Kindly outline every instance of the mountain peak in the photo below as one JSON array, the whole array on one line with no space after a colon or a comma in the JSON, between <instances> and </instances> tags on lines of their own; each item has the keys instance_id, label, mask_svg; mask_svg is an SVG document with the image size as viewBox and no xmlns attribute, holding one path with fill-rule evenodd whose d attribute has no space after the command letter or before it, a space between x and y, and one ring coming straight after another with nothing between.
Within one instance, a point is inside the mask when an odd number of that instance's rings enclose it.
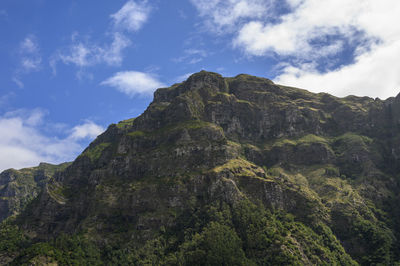
<instances>
[{"instance_id":1,"label":"mountain peak","mask_svg":"<svg viewBox=\"0 0 400 266\"><path fill-rule=\"evenodd\" d=\"M228 243L236 245L228 252L222 251L217 254L240 254L241 264L275 265L282 264L350 264L375 262L389 265L396 261L399 229L393 226L398 218L397 196L400 189L397 174L400 170L400 140L393 105L366 97L335 97L325 93L316 94L301 89L279 85L268 79L242 74L232 77L223 77L217 73L202 71L190 76L186 81L155 92L153 101L142 115L111 126L90 145L69 167L49 180L41 194L17 220L23 229L42 241L64 234L82 234L95 242L98 247L113 246L135 256L134 264L144 263L190 265Z\"/></svg>"}]
</instances>

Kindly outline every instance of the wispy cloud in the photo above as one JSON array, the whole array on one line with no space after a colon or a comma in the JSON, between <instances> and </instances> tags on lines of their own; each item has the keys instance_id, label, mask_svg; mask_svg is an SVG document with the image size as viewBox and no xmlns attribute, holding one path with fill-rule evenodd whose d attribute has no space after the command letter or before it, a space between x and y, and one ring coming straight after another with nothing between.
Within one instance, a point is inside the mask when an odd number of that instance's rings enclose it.
<instances>
[{"instance_id":1,"label":"wispy cloud","mask_svg":"<svg viewBox=\"0 0 400 266\"><path fill-rule=\"evenodd\" d=\"M113 66L117 66L120 65L123 59L122 54L123 50L130 45L131 42L123 35L116 32L113 36L113 40L111 44L104 46L99 45L86 40L76 40L80 37L73 34L73 44L67 47L56 52L52 57L50 63L54 73L56 70L56 66L59 61L65 64L72 64L80 68L87 67L102 63Z\"/></svg>"},{"instance_id":2,"label":"wispy cloud","mask_svg":"<svg viewBox=\"0 0 400 266\"><path fill-rule=\"evenodd\" d=\"M17 74L13 76L11 80L20 88L23 88L24 86L24 84L21 80L19 76L19 74L18 76Z\"/></svg>"},{"instance_id":3,"label":"wispy cloud","mask_svg":"<svg viewBox=\"0 0 400 266\"><path fill-rule=\"evenodd\" d=\"M191 73L187 73L179 76L174 79L174 82L178 83L182 82L186 80L193 74L195 73L189 72Z\"/></svg>"},{"instance_id":4,"label":"wispy cloud","mask_svg":"<svg viewBox=\"0 0 400 266\"><path fill-rule=\"evenodd\" d=\"M32 110L18 110L6 113L0 116L0 171L10 168L19 168L38 165L41 162L59 163L67 161L73 160L77 154L83 150L81 143L84 140L92 139L105 130L100 126L90 121L85 122L72 128L66 130L68 134L63 138L47 137L41 130L42 127L47 127L48 125L45 120L46 111L38 109Z\"/></svg>"},{"instance_id":5,"label":"wispy cloud","mask_svg":"<svg viewBox=\"0 0 400 266\"><path fill-rule=\"evenodd\" d=\"M248 19L257 19L268 16L267 11L272 7L272 0L191 0L192 4L197 8L200 16L204 18L205 26L211 31L217 33L225 33L235 31L237 26Z\"/></svg>"},{"instance_id":6,"label":"wispy cloud","mask_svg":"<svg viewBox=\"0 0 400 266\"><path fill-rule=\"evenodd\" d=\"M9 105L11 99L15 97L17 95L13 92L9 92L0 96L0 111L2 107Z\"/></svg>"},{"instance_id":7,"label":"wispy cloud","mask_svg":"<svg viewBox=\"0 0 400 266\"><path fill-rule=\"evenodd\" d=\"M208 52L206 50L200 49L196 49L190 48L192 49L187 49L183 51L183 55L179 57L175 58L174 58L171 60L177 63L181 63L182 62L190 64L195 64L199 62L204 61L202 60L208 56Z\"/></svg>"},{"instance_id":8,"label":"wispy cloud","mask_svg":"<svg viewBox=\"0 0 400 266\"><path fill-rule=\"evenodd\" d=\"M165 87L165 84L158 80L154 75L147 73L135 71L126 71L122 72L118 72L113 76L102 82L101 85L105 85L110 86L115 88L119 91L126 94L131 97L138 95L149 95L153 93L156 89L161 87Z\"/></svg>"},{"instance_id":9,"label":"wispy cloud","mask_svg":"<svg viewBox=\"0 0 400 266\"><path fill-rule=\"evenodd\" d=\"M20 43L18 49L19 63L15 71L15 73L12 79L19 87L25 86L21 80L21 76L28 73L40 70L42 61L42 57L40 51L39 45L36 36L31 34L24 38Z\"/></svg>"},{"instance_id":10,"label":"wispy cloud","mask_svg":"<svg viewBox=\"0 0 400 266\"><path fill-rule=\"evenodd\" d=\"M120 10L110 16L112 17L114 26L119 30L124 30L133 32L141 29L143 25L147 22L151 9L147 1L137 1L129 0Z\"/></svg>"},{"instance_id":11,"label":"wispy cloud","mask_svg":"<svg viewBox=\"0 0 400 266\"><path fill-rule=\"evenodd\" d=\"M118 33L114 33L113 36L113 40L110 46L105 49L103 54L102 55L103 60L109 65L119 65L121 64L123 60L122 51L126 48L131 44L131 42L127 37L122 34Z\"/></svg>"},{"instance_id":12,"label":"wispy cloud","mask_svg":"<svg viewBox=\"0 0 400 266\"><path fill-rule=\"evenodd\" d=\"M112 31L105 34L111 37L111 42L107 43L96 43L90 41L90 36L82 37L76 33L72 33L72 44L57 50L50 59L50 65L53 70L53 74L56 74L57 63L62 63L68 65L73 65L81 69L77 73L78 78L82 77L82 69L100 64L105 64L111 66L120 66L123 61L123 51L132 44L128 36L127 32L135 32L142 28L145 22L148 20L151 9L147 1L138 1L128 0L119 11L109 16L111 17Z\"/></svg>"},{"instance_id":13,"label":"wispy cloud","mask_svg":"<svg viewBox=\"0 0 400 266\"><path fill-rule=\"evenodd\" d=\"M35 71L39 69L41 64L42 59L40 53L40 51L36 36L32 35L28 35L20 44L19 53L21 57L21 62L20 60L22 70L27 71L25 72Z\"/></svg>"}]
</instances>

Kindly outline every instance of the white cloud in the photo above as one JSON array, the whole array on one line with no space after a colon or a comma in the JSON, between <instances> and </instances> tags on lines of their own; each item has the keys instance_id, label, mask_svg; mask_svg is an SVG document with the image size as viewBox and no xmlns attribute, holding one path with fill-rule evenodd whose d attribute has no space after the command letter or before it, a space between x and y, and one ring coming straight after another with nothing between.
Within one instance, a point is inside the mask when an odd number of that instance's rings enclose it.
<instances>
[{"instance_id":1,"label":"white cloud","mask_svg":"<svg viewBox=\"0 0 400 266\"><path fill-rule=\"evenodd\" d=\"M42 59L40 53L39 44L38 46L37 38L33 35L28 35L20 44L19 52L21 57L20 64L23 71L28 72L34 71L39 69Z\"/></svg>"},{"instance_id":2,"label":"white cloud","mask_svg":"<svg viewBox=\"0 0 400 266\"><path fill-rule=\"evenodd\" d=\"M124 4L120 10L110 16L112 20L112 31L105 34L112 37L112 41L109 43L94 43L90 41L88 37L82 40L78 40L80 36L76 33L72 33L72 44L56 51L50 59L50 65L53 70L53 74L56 74L56 67L59 61L67 65L74 65L82 69L100 64L105 64L111 66L120 66L123 60L123 51L132 44L127 36L126 31L133 32L140 30L148 19L151 11L151 7L146 0L139 1L129 0ZM77 74L78 80L85 76L83 71L79 71Z\"/></svg>"},{"instance_id":3,"label":"white cloud","mask_svg":"<svg viewBox=\"0 0 400 266\"><path fill-rule=\"evenodd\" d=\"M192 1L195 6L203 5L199 10L199 14L215 28L219 28L223 25L233 25L229 34L232 38L233 47L241 50L248 56L271 56L285 64L276 78L277 82L286 83L293 86L299 86L316 91L327 91L334 94L343 96L349 94L377 96L384 98L398 94L397 90L400 86L400 81L397 73L400 73L400 64L394 59L400 55L400 27L398 27L398 14L400 14L400 2L396 0L308 0L264 1L259 3L266 5L261 15L257 14L237 16L232 7L236 1L230 0L224 2L228 9L224 8L218 0L200 2L197 4ZM289 12L283 13L275 12L277 5L286 4ZM224 20L221 14L232 11L234 15ZM254 9L258 6L254 3L248 8L242 10ZM241 14L247 14L244 10Z\"/></svg>"},{"instance_id":4,"label":"white cloud","mask_svg":"<svg viewBox=\"0 0 400 266\"><path fill-rule=\"evenodd\" d=\"M9 92L0 96L0 109L5 106L9 104L10 100L16 96L17 95L13 92Z\"/></svg>"},{"instance_id":5,"label":"white cloud","mask_svg":"<svg viewBox=\"0 0 400 266\"><path fill-rule=\"evenodd\" d=\"M368 52L363 53L357 56L354 63L326 73L321 73L316 70L314 66L303 65L299 67L289 66L284 67L282 73L274 80L282 84L300 87L316 92L324 91L339 96L346 96L351 94L361 96L366 96L377 97L385 99L391 96L396 96L400 91L400 61L397 59L400 58L400 39L399 41L384 45L379 45Z\"/></svg>"},{"instance_id":6,"label":"white cloud","mask_svg":"<svg viewBox=\"0 0 400 266\"><path fill-rule=\"evenodd\" d=\"M81 67L87 66L92 64L96 61L98 60L98 56L96 52L100 49L96 46L91 47L86 45L82 43L78 43L76 44L71 46L70 49L69 53L64 54L62 53L59 54L59 58L62 62L66 64L70 64L71 63Z\"/></svg>"},{"instance_id":7,"label":"white cloud","mask_svg":"<svg viewBox=\"0 0 400 266\"><path fill-rule=\"evenodd\" d=\"M13 77L12 80L19 88L23 88L24 87L24 83L21 81L19 77L17 77L17 75Z\"/></svg>"},{"instance_id":8,"label":"white cloud","mask_svg":"<svg viewBox=\"0 0 400 266\"><path fill-rule=\"evenodd\" d=\"M141 72L135 71L126 71L122 72L118 72L113 76L102 82L101 85L105 85L109 86L114 87L119 91L124 93L131 97L138 94L144 95L153 93L156 89L161 87L165 87L165 85L152 75L148 73Z\"/></svg>"},{"instance_id":9,"label":"white cloud","mask_svg":"<svg viewBox=\"0 0 400 266\"><path fill-rule=\"evenodd\" d=\"M41 67L42 57L41 57L39 45L36 36L31 34L24 38L20 43L18 48L19 64L16 69L13 78L12 76L12 81L17 84L17 86L21 88L24 87L21 76L24 74L27 74L31 72L38 71Z\"/></svg>"},{"instance_id":10,"label":"white cloud","mask_svg":"<svg viewBox=\"0 0 400 266\"><path fill-rule=\"evenodd\" d=\"M70 134L69 138L76 140L87 138L91 138L92 139L94 138L102 132L105 130L100 126L91 121L88 121L84 124L76 126L72 129L72 133Z\"/></svg>"},{"instance_id":11,"label":"white cloud","mask_svg":"<svg viewBox=\"0 0 400 266\"><path fill-rule=\"evenodd\" d=\"M200 15L205 19L205 23L208 29L214 32L220 33L232 31L239 23L246 19L255 19L269 16L266 12L271 6L273 0L191 0L192 4L196 7Z\"/></svg>"},{"instance_id":12,"label":"white cloud","mask_svg":"<svg viewBox=\"0 0 400 266\"><path fill-rule=\"evenodd\" d=\"M123 30L132 31L138 31L148 19L151 9L147 2L148 1L138 1L128 0L125 4L119 11L111 15L111 17L116 28Z\"/></svg>"},{"instance_id":13,"label":"white cloud","mask_svg":"<svg viewBox=\"0 0 400 266\"><path fill-rule=\"evenodd\" d=\"M311 0L305 0L301 2L289 2L295 11L281 16L278 23L273 23L269 21L249 21L240 28L234 42L235 46L243 49L246 53L257 56L264 55L271 52L275 52L281 55L294 55L300 57L308 58L311 56L318 57L336 53L342 50L341 39L335 36L339 36L348 40L355 38L360 31L365 30L360 26L358 15L367 12L368 8L365 4L369 0L327 0L323 1ZM323 42L324 51L319 50ZM331 36L333 40L327 40L327 36Z\"/></svg>"},{"instance_id":14,"label":"white cloud","mask_svg":"<svg viewBox=\"0 0 400 266\"><path fill-rule=\"evenodd\" d=\"M44 119L46 113L38 109L32 110L19 110L3 114L0 118L0 171L10 168L19 168L32 166L36 166L41 162L58 163L73 160L77 154L83 150L81 143L82 140L92 139L103 131L104 129L90 121L88 121L67 131L68 135L63 138L56 138L45 136L39 128L48 126Z\"/></svg>"},{"instance_id":15,"label":"white cloud","mask_svg":"<svg viewBox=\"0 0 400 266\"><path fill-rule=\"evenodd\" d=\"M191 73L188 73L181 75L176 78L175 77L175 82L179 83L187 80L190 76L194 74L195 73L189 72Z\"/></svg>"},{"instance_id":16,"label":"white cloud","mask_svg":"<svg viewBox=\"0 0 400 266\"><path fill-rule=\"evenodd\" d=\"M38 52L39 48L38 47L37 41L35 40L33 36L28 36L21 42L20 46L21 50L25 53L34 53Z\"/></svg>"},{"instance_id":17,"label":"white cloud","mask_svg":"<svg viewBox=\"0 0 400 266\"><path fill-rule=\"evenodd\" d=\"M27 71L31 71L38 70L40 66L41 60L40 58L22 58L21 63L22 68Z\"/></svg>"},{"instance_id":18,"label":"white cloud","mask_svg":"<svg viewBox=\"0 0 400 266\"><path fill-rule=\"evenodd\" d=\"M122 62L123 58L122 54L123 50L131 44L130 40L123 35L119 33L114 33L112 43L108 45L103 46L85 41L78 40L75 34L73 38L74 43L68 47L62 50L60 50L55 54L51 58L50 64L55 72L57 62L61 61L62 63L67 64L72 64L78 67L82 68L96 65L102 63L113 66L119 66Z\"/></svg>"},{"instance_id":19,"label":"white cloud","mask_svg":"<svg viewBox=\"0 0 400 266\"><path fill-rule=\"evenodd\" d=\"M72 64L80 68L90 67L99 64L106 64L110 66L120 66L123 60L123 50L130 46L131 42L123 32L124 31L138 31L148 19L151 9L146 1L136 2L138 1L128 0L121 9L114 14L110 15L114 27L113 32L107 34L112 36L112 40L110 44L101 44L90 42L87 37L86 40L79 40L79 36L76 32L72 34L72 44L59 50L51 56L50 63L54 74L56 74L56 66L58 62L68 65ZM78 78L82 78L82 72L77 73Z\"/></svg>"},{"instance_id":20,"label":"white cloud","mask_svg":"<svg viewBox=\"0 0 400 266\"><path fill-rule=\"evenodd\" d=\"M345 96L350 94L385 98L398 95L400 88L400 63L395 59L400 57L400 29L396 23L400 9L400 2L392 0L372 1L374 0L329 1L326 7L321 2L308 0L297 11L297 24L308 16L308 30L303 32L305 37L310 36L307 32L319 25L325 27L336 28L342 35L355 43L356 48L353 62L349 64L340 66L335 69L325 72L318 71L315 65L310 68L307 64L289 65L283 68L281 73L277 76L275 81L294 86L299 86L316 91L325 91L340 96ZM354 29L364 33L365 42L357 42L357 36ZM334 10L340 10L340 12L331 12ZM299 40L293 37L293 41ZM316 50L311 49L311 53Z\"/></svg>"},{"instance_id":21,"label":"white cloud","mask_svg":"<svg viewBox=\"0 0 400 266\"><path fill-rule=\"evenodd\" d=\"M131 44L130 40L123 35L119 33L114 33L113 41L109 47L105 49L104 53L102 56L105 62L109 65L119 65L121 64L123 59L122 55L122 51L126 48Z\"/></svg>"}]
</instances>

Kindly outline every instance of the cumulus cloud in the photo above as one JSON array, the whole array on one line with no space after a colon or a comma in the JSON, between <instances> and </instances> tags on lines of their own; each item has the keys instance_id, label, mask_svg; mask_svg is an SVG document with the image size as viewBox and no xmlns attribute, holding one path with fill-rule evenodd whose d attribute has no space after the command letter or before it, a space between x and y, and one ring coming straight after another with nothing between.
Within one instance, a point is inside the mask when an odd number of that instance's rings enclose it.
<instances>
[{"instance_id":1,"label":"cumulus cloud","mask_svg":"<svg viewBox=\"0 0 400 266\"><path fill-rule=\"evenodd\" d=\"M58 163L73 160L77 154L83 150L81 143L84 140L92 139L103 131L103 128L90 121L89 121L66 130L69 134L62 138L47 137L40 129L47 126L45 119L46 112L38 109L32 110L18 110L6 113L0 116L0 171L10 168L17 168L36 166L41 162Z\"/></svg>"},{"instance_id":2,"label":"cumulus cloud","mask_svg":"<svg viewBox=\"0 0 400 266\"><path fill-rule=\"evenodd\" d=\"M229 10L233 13L234 2L240 1L224 1L228 9L220 10L221 4L215 0L208 5L203 2L204 8L199 9L200 16L205 17L207 23L212 23L214 28L218 28L225 24L234 26L229 33L232 38L233 47L242 50L246 55L260 57L271 56L284 63L276 78L278 82L287 83L293 86L301 86L317 91L325 90L337 95L354 94L376 96L384 98L390 96L395 95L400 83L396 73L400 73L400 66L394 58L400 54L400 48L397 42L400 38L400 29L397 25L398 15L400 11L400 2L396 0L327 0L323 1L315 0L304 0L268 1L259 1L265 8L261 10L262 14L233 16L224 22L223 18L220 14ZM255 9L258 4L243 0L250 6L244 10ZM283 12L273 12L279 4L285 7ZM202 5L193 3L196 7ZM208 9L209 15L205 14Z\"/></svg>"},{"instance_id":3,"label":"cumulus cloud","mask_svg":"<svg viewBox=\"0 0 400 266\"><path fill-rule=\"evenodd\" d=\"M88 138L92 139L94 138L102 132L105 130L100 126L91 121L88 121L83 124L79 125L78 125L73 128L71 133L69 137L70 139L77 140Z\"/></svg>"},{"instance_id":4,"label":"cumulus cloud","mask_svg":"<svg viewBox=\"0 0 400 266\"><path fill-rule=\"evenodd\" d=\"M130 31L132 32L137 31L142 28L144 24L148 19L151 9L147 2L148 1L135 1L131 0L126 2L124 6L118 11L114 14L111 15L114 25L117 29Z\"/></svg>"},{"instance_id":5,"label":"cumulus cloud","mask_svg":"<svg viewBox=\"0 0 400 266\"><path fill-rule=\"evenodd\" d=\"M339 96L344 96L351 95L378 97L382 99L397 95L400 91L400 63L398 59L400 56L400 41L375 47L368 52L363 53L357 56L353 64L347 65L329 72L321 73L312 65L305 64L298 67L288 65L283 68L281 74L275 78L275 81L282 84L305 88L312 91L317 92L324 91Z\"/></svg>"},{"instance_id":6,"label":"cumulus cloud","mask_svg":"<svg viewBox=\"0 0 400 266\"><path fill-rule=\"evenodd\" d=\"M102 82L101 85L105 85L110 86L115 88L119 91L126 94L131 97L138 95L148 95L153 93L156 89L161 87L165 87L165 85L157 79L154 75L147 73L135 71L125 71L121 72L118 72L113 76Z\"/></svg>"},{"instance_id":7,"label":"cumulus cloud","mask_svg":"<svg viewBox=\"0 0 400 266\"><path fill-rule=\"evenodd\" d=\"M313 31L313 29L302 29L302 27L295 27L295 25L301 25L301 22L297 21L288 26L283 24L269 26L264 26L262 22L257 21L253 21L244 25L239 31L237 36L234 41L234 46L242 48L248 55L262 56L272 52L282 55L290 55L302 58L316 58L330 54L334 54L342 50L343 44L343 40L334 40L321 46L321 40L323 43L325 36L340 34L337 28L327 28ZM304 32L304 30L310 30L310 32ZM312 45L312 41L317 44ZM316 45L319 49L314 49Z\"/></svg>"},{"instance_id":8,"label":"cumulus cloud","mask_svg":"<svg viewBox=\"0 0 400 266\"><path fill-rule=\"evenodd\" d=\"M334 28L347 38L356 40L353 63L342 65L330 71L318 71L316 65L310 67L308 64L290 65L283 67L281 73L276 77L276 81L293 86L301 86L316 91L326 91L339 96L345 96L350 94L385 98L397 95L400 90L400 79L398 75L400 71L400 63L396 59L400 54L400 29L395 25L400 9L400 2L391 0L373 1L366 0L340 1L327 1L331 4L325 7L319 2L307 0L295 13L299 13L298 18L303 20L307 15L311 16L308 28L313 28L312 25L317 25ZM361 32L367 41L357 42L356 31ZM334 12L330 10L340 10L340 12Z\"/></svg>"},{"instance_id":9,"label":"cumulus cloud","mask_svg":"<svg viewBox=\"0 0 400 266\"><path fill-rule=\"evenodd\" d=\"M269 52L273 51L279 54L285 54L308 57L317 52L321 56L337 52L343 49L341 43L343 39L350 42L360 45L371 44L368 42L361 42L361 39L380 38L386 39L393 38L393 34L399 34L398 27L393 27L394 19L396 19L399 5L397 1L391 0L376 1L372 0L333 0L319 1L315 0L293 1L288 1L289 6L293 8L292 12L280 16L278 24L270 21L253 20L246 23L240 28L234 42L236 46L241 48L246 52L253 55L264 55ZM327 50L322 53L319 51L321 48Z\"/></svg>"}]
</instances>

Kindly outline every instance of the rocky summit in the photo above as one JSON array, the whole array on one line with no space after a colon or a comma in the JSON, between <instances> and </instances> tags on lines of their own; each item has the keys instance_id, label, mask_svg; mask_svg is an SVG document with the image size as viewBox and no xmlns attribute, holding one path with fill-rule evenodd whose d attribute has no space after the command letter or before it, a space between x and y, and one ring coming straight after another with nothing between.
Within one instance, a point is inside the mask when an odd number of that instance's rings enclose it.
<instances>
[{"instance_id":1,"label":"rocky summit","mask_svg":"<svg viewBox=\"0 0 400 266\"><path fill-rule=\"evenodd\" d=\"M301 89L274 84L271 80L247 75L225 78L218 74L204 71L192 75L187 81L155 91L153 101L141 116L110 125L73 163L45 180L39 194L17 193L6 195L27 203L20 206L19 215L4 219L0 229L0 263L13 265L287 265L394 265L400 262L400 185L400 96L384 100L352 96L340 98L324 93L315 94ZM4 172L1 176L2 208L4 184L10 180ZM13 213L1 211L3 219Z\"/></svg>"}]
</instances>

